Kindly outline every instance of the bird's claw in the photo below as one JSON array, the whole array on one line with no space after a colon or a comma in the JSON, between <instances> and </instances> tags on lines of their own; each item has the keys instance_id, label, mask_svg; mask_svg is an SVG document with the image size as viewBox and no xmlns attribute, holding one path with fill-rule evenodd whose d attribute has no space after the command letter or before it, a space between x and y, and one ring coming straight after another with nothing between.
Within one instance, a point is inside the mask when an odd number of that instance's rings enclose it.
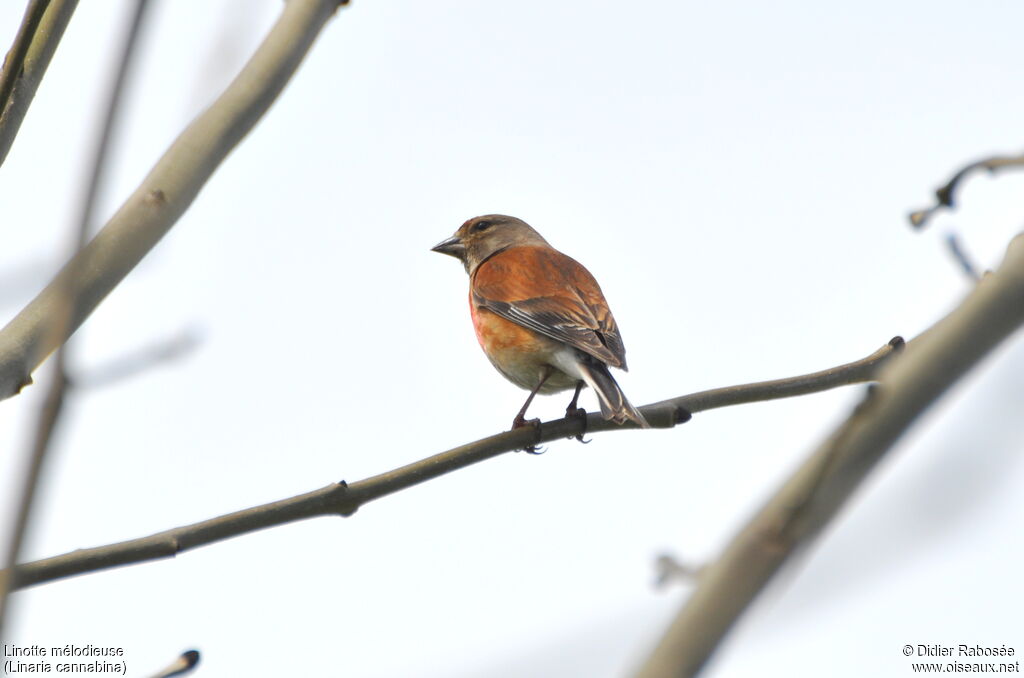
<instances>
[{"instance_id":1,"label":"bird's claw","mask_svg":"<svg viewBox=\"0 0 1024 678\"><path fill-rule=\"evenodd\" d=\"M539 418L527 420L521 415L517 415L512 424L512 430L523 428L529 426L533 426L536 439L536 443L540 443L541 433L541 422ZM545 448L539 447L534 443L522 448L526 453L536 455L545 453Z\"/></svg>"},{"instance_id":2,"label":"bird's claw","mask_svg":"<svg viewBox=\"0 0 1024 678\"><path fill-rule=\"evenodd\" d=\"M570 437L584 444L589 444L592 439L584 440L583 436L585 435L587 423L587 411L583 408L570 406L566 410L566 419L575 418L579 419L581 423L581 432Z\"/></svg>"}]
</instances>

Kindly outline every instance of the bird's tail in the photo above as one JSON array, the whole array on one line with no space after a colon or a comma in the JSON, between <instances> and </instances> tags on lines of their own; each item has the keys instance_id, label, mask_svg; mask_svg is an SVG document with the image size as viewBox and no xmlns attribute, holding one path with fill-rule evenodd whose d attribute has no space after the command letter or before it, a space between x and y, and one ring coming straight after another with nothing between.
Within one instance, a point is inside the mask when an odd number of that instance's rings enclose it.
<instances>
[{"instance_id":1,"label":"bird's tail","mask_svg":"<svg viewBox=\"0 0 1024 678\"><path fill-rule=\"evenodd\" d=\"M594 362L590 363L581 361L579 365L583 379L597 394L603 418L621 424L630 419L642 428L650 428L649 424L643 416L628 400L604 364Z\"/></svg>"}]
</instances>

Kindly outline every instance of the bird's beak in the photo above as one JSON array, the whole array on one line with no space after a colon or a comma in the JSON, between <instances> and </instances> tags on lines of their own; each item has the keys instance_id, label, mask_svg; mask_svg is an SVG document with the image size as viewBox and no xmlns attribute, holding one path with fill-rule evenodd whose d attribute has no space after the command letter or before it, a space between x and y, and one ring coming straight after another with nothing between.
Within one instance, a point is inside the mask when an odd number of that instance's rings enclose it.
<instances>
[{"instance_id":1,"label":"bird's beak","mask_svg":"<svg viewBox=\"0 0 1024 678\"><path fill-rule=\"evenodd\" d=\"M458 236L453 236L439 243L430 250L449 255L461 260L465 260L466 252L465 245Z\"/></svg>"}]
</instances>

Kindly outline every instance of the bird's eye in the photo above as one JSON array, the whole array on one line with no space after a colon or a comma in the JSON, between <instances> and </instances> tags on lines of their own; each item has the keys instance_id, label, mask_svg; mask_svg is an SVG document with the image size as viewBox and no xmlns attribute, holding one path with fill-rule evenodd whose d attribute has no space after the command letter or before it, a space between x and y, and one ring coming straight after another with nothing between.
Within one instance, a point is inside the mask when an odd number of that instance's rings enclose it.
<instances>
[{"instance_id":1,"label":"bird's eye","mask_svg":"<svg viewBox=\"0 0 1024 678\"><path fill-rule=\"evenodd\" d=\"M477 222L472 226L471 230L474 232L481 232L487 229L492 226L492 222L486 220L482 220Z\"/></svg>"}]
</instances>

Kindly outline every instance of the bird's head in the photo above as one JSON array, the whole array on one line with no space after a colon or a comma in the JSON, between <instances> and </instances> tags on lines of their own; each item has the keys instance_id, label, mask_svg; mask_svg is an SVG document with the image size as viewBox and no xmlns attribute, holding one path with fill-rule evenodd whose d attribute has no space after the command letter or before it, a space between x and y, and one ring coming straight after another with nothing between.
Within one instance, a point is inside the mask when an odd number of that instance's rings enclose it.
<instances>
[{"instance_id":1,"label":"bird's head","mask_svg":"<svg viewBox=\"0 0 1024 678\"><path fill-rule=\"evenodd\" d=\"M470 275L485 260L501 251L517 246L530 245L547 245L546 241L531 227L523 221L514 217L493 214L473 218L465 222L452 236L433 247L432 251L449 255L461 260Z\"/></svg>"}]
</instances>

